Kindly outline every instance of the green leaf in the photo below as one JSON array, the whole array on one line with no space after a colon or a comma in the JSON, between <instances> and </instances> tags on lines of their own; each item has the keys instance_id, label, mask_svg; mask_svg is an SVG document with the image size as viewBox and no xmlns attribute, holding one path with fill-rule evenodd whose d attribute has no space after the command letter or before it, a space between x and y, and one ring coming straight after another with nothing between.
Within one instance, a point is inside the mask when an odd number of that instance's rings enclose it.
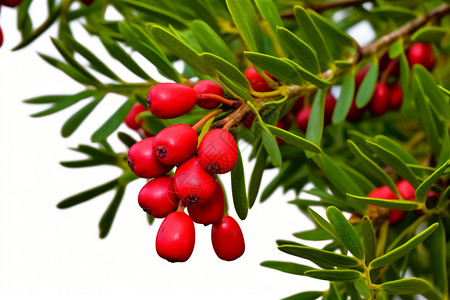
<instances>
[{"instance_id":1,"label":"green leaf","mask_svg":"<svg viewBox=\"0 0 450 300\"><path fill-rule=\"evenodd\" d=\"M200 72L205 73L210 76L214 77L215 73L209 64L209 63L199 56L199 54L176 36L165 29L159 26L152 26L151 29L152 33L157 40L174 54L190 66Z\"/></svg>"},{"instance_id":2,"label":"green leaf","mask_svg":"<svg viewBox=\"0 0 450 300\"><path fill-rule=\"evenodd\" d=\"M340 254L332 252L305 246L287 245L283 245L278 247L278 249L285 253L289 254L309 260L314 263L318 265L333 266L344 268L351 267L355 267L359 265L359 262L355 258Z\"/></svg>"},{"instance_id":3,"label":"green leaf","mask_svg":"<svg viewBox=\"0 0 450 300\"><path fill-rule=\"evenodd\" d=\"M92 199L112 189L117 186L119 182L119 178L113 180L101 185L91 189L87 190L75 195L69 197L63 200L57 204L57 207L61 209L69 208Z\"/></svg>"},{"instance_id":4,"label":"green leaf","mask_svg":"<svg viewBox=\"0 0 450 300\"><path fill-rule=\"evenodd\" d=\"M100 33L99 37L102 43L108 52L111 56L119 61L127 68L132 72L143 79L148 81L152 79L134 60L130 55L111 38L105 34Z\"/></svg>"},{"instance_id":5,"label":"green leaf","mask_svg":"<svg viewBox=\"0 0 450 300\"><path fill-rule=\"evenodd\" d=\"M149 225L152 225L153 224L155 219L152 215L148 214L146 214L147 220Z\"/></svg>"},{"instance_id":6,"label":"green leaf","mask_svg":"<svg viewBox=\"0 0 450 300\"><path fill-rule=\"evenodd\" d=\"M443 85L437 85L440 90L445 94L448 96L450 96L450 91L442 86Z\"/></svg>"},{"instance_id":7,"label":"green leaf","mask_svg":"<svg viewBox=\"0 0 450 300\"><path fill-rule=\"evenodd\" d=\"M305 80L315 85L319 88L324 88L328 87L331 83L330 81L322 79L308 71L301 66L295 62L286 58L284 58L280 59L292 65L301 76Z\"/></svg>"},{"instance_id":8,"label":"green leaf","mask_svg":"<svg viewBox=\"0 0 450 300\"><path fill-rule=\"evenodd\" d=\"M320 297L321 296L323 296L323 292L317 291L308 291L306 292L302 292L288 297L281 299L284 300L314 300Z\"/></svg>"},{"instance_id":9,"label":"green leaf","mask_svg":"<svg viewBox=\"0 0 450 300\"><path fill-rule=\"evenodd\" d=\"M118 132L118 137L121 142L126 146L129 148L137 142L135 139L126 133L122 132Z\"/></svg>"},{"instance_id":10,"label":"green leaf","mask_svg":"<svg viewBox=\"0 0 450 300\"><path fill-rule=\"evenodd\" d=\"M72 95L54 95L42 96L25 100L22 102L33 104L45 104L49 103L68 102L73 102L74 104L81 100L82 100L95 95L98 92L95 90L86 90L79 93Z\"/></svg>"},{"instance_id":11,"label":"green leaf","mask_svg":"<svg viewBox=\"0 0 450 300\"><path fill-rule=\"evenodd\" d=\"M128 113L131 109L135 102L135 101L129 98L122 106L98 129L92 134L91 139L92 142L99 142L106 139L109 135L113 133L123 122Z\"/></svg>"},{"instance_id":12,"label":"green leaf","mask_svg":"<svg viewBox=\"0 0 450 300\"><path fill-rule=\"evenodd\" d=\"M433 266L431 270L433 274L433 278L434 282L439 289L442 294L448 293L448 278L447 269L448 265L447 256L446 232L444 223L442 219L439 220L439 225L435 232L431 235L428 241L430 252L430 265Z\"/></svg>"},{"instance_id":13,"label":"green leaf","mask_svg":"<svg viewBox=\"0 0 450 300\"><path fill-rule=\"evenodd\" d=\"M303 7L296 5L294 9L295 18L299 24L300 38L309 44L315 51L318 57L320 66L322 72L329 69L332 61L332 57L321 33L314 22L311 17L308 13Z\"/></svg>"},{"instance_id":14,"label":"green leaf","mask_svg":"<svg viewBox=\"0 0 450 300\"><path fill-rule=\"evenodd\" d=\"M416 177L414 173L406 164L403 160L395 154L389 150L377 144L367 140L367 145L377 154L380 159L388 165L394 170L402 177L406 180L415 188L420 184Z\"/></svg>"},{"instance_id":15,"label":"green leaf","mask_svg":"<svg viewBox=\"0 0 450 300\"><path fill-rule=\"evenodd\" d=\"M426 229L412 238L408 241L402 245L383 255L371 261L369 265L370 268L378 268L387 265L405 255L415 248L419 244L435 231L439 224L435 223Z\"/></svg>"},{"instance_id":16,"label":"green leaf","mask_svg":"<svg viewBox=\"0 0 450 300\"><path fill-rule=\"evenodd\" d=\"M277 27L277 31L281 45L298 61L301 66L310 72L314 74L319 74L320 72L319 62L316 54L312 48L306 43L301 39L293 33L287 29L283 27Z\"/></svg>"},{"instance_id":17,"label":"green leaf","mask_svg":"<svg viewBox=\"0 0 450 300\"><path fill-rule=\"evenodd\" d=\"M316 223L327 232L328 232L329 235L337 241L341 242L342 243L338 234L332 225L329 223L321 216L309 207L308 206L308 211L313 218Z\"/></svg>"},{"instance_id":18,"label":"green leaf","mask_svg":"<svg viewBox=\"0 0 450 300\"><path fill-rule=\"evenodd\" d=\"M282 59L272 56L260 53L254 52L248 52L244 51L245 56L257 67L271 74L276 78L286 82L298 85L301 85L303 82L300 75L294 67L288 62Z\"/></svg>"},{"instance_id":19,"label":"green leaf","mask_svg":"<svg viewBox=\"0 0 450 300\"><path fill-rule=\"evenodd\" d=\"M403 41L404 40L400 39L395 42L389 47L389 53L388 51L389 57L390 59L394 59L396 58L404 51L403 46Z\"/></svg>"},{"instance_id":20,"label":"green leaf","mask_svg":"<svg viewBox=\"0 0 450 300\"><path fill-rule=\"evenodd\" d=\"M418 203L414 201L409 200L389 199L383 199L375 198L360 196L353 195L348 193L347 196L348 196L356 200L362 200L363 202L364 203L373 205L390 209L404 210L409 211L418 209L419 207Z\"/></svg>"},{"instance_id":21,"label":"green leaf","mask_svg":"<svg viewBox=\"0 0 450 300\"><path fill-rule=\"evenodd\" d=\"M64 124L61 130L61 135L64 137L69 137L80 125L95 108L101 101L103 99L104 95L100 95L97 97L69 118Z\"/></svg>"},{"instance_id":22,"label":"green leaf","mask_svg":"<svg viewBox=\"0 0 450 300\"><path fill-rule=\"evenodd\" d=\"M248 193L249 208L252 208L256 200L261 183L261 181L265 168L268 155L263 145L261 145L257 153L255 165L251 176L249 184Z\"/></svg>"},{"instance_id":23,"label":"green leaf","mask_svg":"<svg viewBox=\"0 0 450 300\"><path fill-rule=\"evenodd\" d=\"M313 100L310 115L306 133L306 139L319 146L321 145L324 123L324 111L325 105L326 91L320 88L316 93Z\"/></svg>"},{"instance_id":24,"label":"green leaf","mask_svg":"<svg viewBox=\"0 0 450 300\"><path fill-rule=\"evenodd\" d=\"M400 81L402 89L403 99L408 100L406 99L410 99L410 68L408 62L408 60L403 50L400 54L399 58L400 70ZM411 103L410 102L412 101L405 101L405 104L403 104L403 107L406 103L406 105L410 105Z\"/></svg>"},{"instance_id":25,"label":"green leaf","mask_svg":"<svg viewBox=\"0 0 450 300\"><path fill-rule=\"evenodd\" d=\"M435 181L436 182L445 171L450 164L450 160L446 160L448 161L441 166L432 174L418 186L415 192L416 200L423 203L426 199L427 197L427 193L431 188Z\"/></svg>"},{"instance_id":26,"label":"green leaf","mask_svg":"<svg viewBox=\"0 0 450 300\"><path fill-rule=\"evenodd\" d=\"M416 43L437 43L441 41L447 34L448 30L444 28L436 26L426 26L418 29L411 37L411 41L415 42Z\"/></svg>"},{"instance_id":27,"label":"green leaf","mask_svg":"<svg viewBox=\"0 0 450 300\"><path fill-rule=\"evenodd\" d=\"M236 97L247 102L251 102L255 99L249 94L247 90L234 82L220 72L217 72L219 79L223 84L225 87L229 89L232 93L236 94Z\"/></svg>"},{"instance_id":28,"label":"green leaf","mask_svg":"<svg viewBox=\"0 0 450 300\"><path fill-rule=\"evenodd\" d=\"M149 16L153 19L160 19L165 21L169 24L176 26L186 27L190 27L190 24L184 19L176 14L172 13L167 10L141 2L132 0L123 0L122 2L126 5L134 8L138 11L144 13Z\"/></svg>"},{"instance_id":29,"label":"green leaf","mask_svg":"<svg viewBox=\"0 0 450 300\"><path fill-rule=\"evenodd\" d=\"M99 232L100 239L101 238L105 238L108 234L110 230L118 209L124 195L126 187L125 185L119 185L117 189L116 193L113 199L105 212L102 217L99 223L100 234Z\"/></svg>"},{"instance_id":30,"label":"green leaf","mask_svg":"<svg viewBox=\"0 0 450 300\"><path fill-rule=\"evenodd\" d=\"M341 91L332 116L332 121L334 125L343 121L344 121L349 111L354 97L355 87L355 75L354 68L352 68L342 76L342 82Z\"/></svg>"},{"instance_id":31,"label":"green leaf","mask_svg":"<svg viewBox=\"0 0 450 300\"><path fill-rule=\"evenodd\" d=\"M372 64L362 82L359 88L357 93L355 102L357 107L360 108L365 107L369 102L374 92L375 88L378 78L378 72L379 72L377 59L374 57Z\"/></svg>"},{"instance_id":32,"label":"green leaf","mask_svg":"<svg viewBox=\"0 0 450 300\"><path fill-rule=\"evenodd\" d=\"M312 241L320 241L333 239L333 237L330 233L325 230L321 228L317 228L315 229L310 230L294 233L293 235L298 238L300 239Z\"/></svg>"},{"instance_id":33,"label":"green leaf","mask_svg":"<svg viewBox=\"0 0 450 300\"><path fill-rule=\"evenodd\" d=\"M377 15L382 18L387 19L391 19L397 21L408 21L413 19L417 17L417 16L415 12L403 7L397 6L384 5L380 7L374 7L371 12Z\"/></svg>"},{"instance_id":34,"label":"green leaf","mask_svg":"<svg viewBox=\"0 0 450 300\"><path fill-rule=\"evenodd\" d=\"M399 295L408 295L425 294L428 292L433 290L433 287L426 281L422 279L418 278L406 278L404 279L400 279L398 280L385 282L380 285L380 289L381 289L390 294Z\"/></svg>"},{"instance_id":35,"label":"green leaf","mask_svg":"<svg viewBox=\"0 0 450 300\"><path fill-rule=\"evenodd\" d=\"M366 280L362 277L354 281L354 286L356 290L360 295L364 297L363 299L368 299L372 296L371 295L369 288L367 287Z\"/></svg>"},{"instance_id":36,"label":"green leaf","mask_svg":"<svg viewBox=\"0 0 450 300\"><path fill-rule=\"evenodd\" d=\"M375 232L370 219L366 214L362 219L361 225L364 245L364 249L366 261L366 264L371 262L376 256L376 241Z\"/></svg>"},{"instance_id":37,"label":"green leaf","mask_svg":"<svg viewBox=\"0 0 450 300\"><path fill-rule=\"evenodd\" d=\"M360 238L358 234L353 226L345 217L339 209L333 206L329 206L326 211L327 216L332 226L333 226L341 240L351 253L357 258L361 260L364 259L364 248Z\"/></svg>"},{"instance_id":38,"label":"green leaf","mask_svg":"<svg viewBox=\"0 0 450 300\"><path fill-rule=\"evenodd\" d=\"M235 65L235 61L233 56L229 48L225 42L208 24L201 20L194 20L192 23L192 30L195 37L198 42L203 50L203 51L212 53L216 55L224 60L229 64Z\"/></svg>"},{"instance_id":39,"label":"green leaf","mask_svg":"<svg viewBox=\"0 0 450 300\"><path fill-rule=\"evenodd\" d=\"M348 144L351 151L358 159L364 168L366 170L381 181L385 185L389 187L391 191L395 194L400 198L400 194L394 182L391 177L372 160L360 150L360 148L352 141L348 140Z\"/></svg>"},{"instance_id":40,"label":"green leaf","mask_svg":"<svg viewBox=\"0 0 450 300\"><path fill-rule=\"evenodd\" d=\"M240 70L230 63L224 59L216 55L209 53L202 53L200 56L213 65L218 71L236 84L240 85L243 88L248 89L252 89L246 77L242 74Z\"/></svg>"},{"instance_id":41,"label":"green leaf","mask_svg":"<svg viewBox=\"0 0 450 300\"><path fill-rule=\"evenodd\" d=\"M260 132L262 139L263 144L269 156L272 163L275 167L277 167L281 166L282 162L281 152L275 139L272 135L267 132L262 128L261 127Z\"/></svg>"},{"instance_id":42,"label":"green leaf","mask_svg":"<svg viewBox=\"0 0 450 300\"><path fill-rule=\"evenodd\" d=\"M277 7L274 2L275 1L269 0L255 0L255 3L263 18L265 19L273 33L276 34L277 32L277 27L281 27L283 26L283 22L278 11Z\"/></svg>"},{"instance_id":43,"label":"green leaf","mask_svg":"<svg viewBox=\"0 0 450 300\"><path fill-rule=\"evenodd\" d=\"M418 164L417 160L407 151L406 151L404 147L393 140L383 135L377 135L374 140L379 145L384 148L388 149L400 158L404 163L409 164Z\"/></svg>"},{"instance_id":44,"label":"green leaf","mask_svg":"<svg viewBox=\"0 0 450 300\"><path fill-rule=\"evenodd\" d=\"M247 217L249 205L246 192L245 177L244 168L242 158L238 148L238 159L236 165L231 172L231 180L233 200L234 206L238 216L242 221Z\"/></svg>"},{"instance_id":45,"label":"green leaf","mask_svg":"<svg viewBox=\"0 0 450 300\"><path fill-rule=\"evenodd\" d=\"M348 269L344 270L338 269L340 270L310 270L305 272L305 275L314 278L323 280L334 281L340 281L353 280L359 278L362 274L356 270L352 270Z\"/></svg>"},{"instance_id":46,"label":"green leaf","mask_svg":"<svg viewBox=\"0 0 450 300\"><path fill-rule=\"evenodd\" d=\"M238 28L243 39L246 44L251 51L260 52L265 52L264 47L263 36L259 24L258 18L252 4L251 0L226 0L227 6L230 13L237 28Z\"/></svg>"},{"instance_id":47,"label":"green leaf","mask_svg":"<svg viewBox=\"0 0 450 300\"><path fill-rule=\"evenodd\" d=\"M303 150L306 150L311 151L316 153L320 153L321 149L316 145L308 140L301 137L290 132L277 127L272 125L266 124L266 126L272 133L273 134L289 144L291 144Z\"/></svg>"},{"instance_id":48,"label":"green leaf","mask_svg":"<svg viewBox=\"0 0 450 300\"><path fill-rule=\"evenodd\" d=\"M277 270L283 272L296 275L304 275L305 271L314 270L315 270L315 268L308 266L303 265L290 262L272 261L265 261L261 263L261 266Z\"/></svg>"},{"instance_id":49,"label":"green leaf","mask_svg":"<svg viewBox=\"0 0 450 300\"><path fill-rule=\"evenodd\" d=\"M266 186L261 195L260 199L261 203L268 199L277 188L286 180L291 177L292 173L296 171L298 169L298 165L289 161L287 161L287 162L283 164L277 176Z\"/></svg>"},{"instance_id":50,"label":"green leaf","mask_svg":"<svg viewBox=\"0 0 450 300\"><path fill-rule=\"evenodd\" d=\"M368 194L373 190L376 188L376 187L370 179L369 179L364 175L355 169L349 166L347 162L338 161L337 163L352 179L360 188L363 192L364 194Z\"/></svg>"}]
</instances>

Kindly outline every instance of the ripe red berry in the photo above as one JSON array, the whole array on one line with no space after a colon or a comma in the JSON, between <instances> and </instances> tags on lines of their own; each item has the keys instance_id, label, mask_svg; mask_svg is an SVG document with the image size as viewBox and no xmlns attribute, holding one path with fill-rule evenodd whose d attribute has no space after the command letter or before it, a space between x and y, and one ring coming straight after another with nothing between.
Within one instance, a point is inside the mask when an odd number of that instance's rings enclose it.
<instances>
[{"instance_id":1,"label":"ripe red berry","mask_svg":"<svg viewBox=\"0 0 450 300\"><path fill-rule=\"evenodd\" d=\"M195 223L207 225L210 224L214 224L220 222L224 214L225 201L223 189L220 183L216 182L215 186L215 190L213 196L203 204L191 204L187 205L187 209L190 216Z\"/></svg>"},{"instance_id":2,"label":"ripe red berry","mask_svg":"<svg viewBox=\"0 0 450 300\"><path fill-rule=\"evenodd\" d=\"M422 65L429 70L433 69L433 68L435 64L435 57L433 53L432 47L429 44L415 43L410 48L408 52L408 60L410 65L412 66L415 64L420 64Z\"/></svg>"},{"instance_id":3,"label":"ripe red berry","mask_svg":"<svg viewBox=\"0 0 450 300\"><path fill-rule=\"evenodd\" d=\"M370 193L369 192L369 197L373 198L386 199L398 199L398 197L386 186L382 186L382 187L375 189ZM406 211L398 210L389 210L389 222L392 226L400 222L404 219L406 215Z\"/></svg>"},{"instance_id":4,"label":"ripe red berry","mask_svg":"<svg viewBox=\"0 0 450 300\"><path fill-rule=\"evenodd\" d=\"M161 176L165 174L173 168L173 166L169 166L162 163L157 159L154 153L152 146L154 137L150 137L142 140L138 142L131 146L128 152L128 163L131 169L138 177L147 178L152 178Z\"/></svg>"},{"instance_id":5,"label":"ripe red berry","mask_svg":"<svg viewBox=\"0 0 450 300\"><path fill-rule=\"evenodd\" d=\"M147 98L148 106L152 114L157 117L163 119L167 119L176 118L186 114L194 108L197 100L197 94L193 89L193 88L186 85L175 83L161 83L152 87Z\"/></svg>"},{"instance_id":6,"label":"ripe red berry","mask_svg":"<svg viewBox=\"0 0 450 300\"><path fill-rule=\"evenodd\" d=\"M166 217L170 213L176 211L178 206L179 200L175 194L173 180L173 176L169 175L165 175L154 179L145 184L139 193L138 198L138 202L141 208L146 212L156 218L162 218Z\"/></svg>"},{"instance_id":7,"label":"ripe red berry","mask_svg":"<svg viewBox=\"0 0 450 300\"><path fill-rule=\"evenodd\" d=\"M372 115L376 116L380 116L387 112L387 111L389 107L389 98L390 100L389 90L386 84L380 82L376 84L374 92L371 99L369 103L369 109Z\"/></svg>"},{"instance_id":8,"label":"ripe red berry","mask_svg":"<svg viewBox=\"0 0 450 300\"><path fill-rule=\"evenodd\" d=\"M21 4L23 0L0 0L0 6L1 4L9 7L15 7Z\"/></svg>"},{"instance_id":9,"label":"ripe red berry","mask_svg":"<svg viewBox=\"0 0 450 300\"><path fill-rule=\"evenodd\" d=\"M205 94L214 94L219 96L223 96L224 95L224 91L222 87L218 84L215 82L208 80L201 80L196 83L193 87L194 91L197 93L197 97L200 97L200 95ZM210 99L197 99L197 105L202 108L207 109L213 109L219 106L220 102Z\"/></svg>"},{"instance_id":10,"label":"ripe red berry","mask_svg":"<svg viewBox=\"0 0 450 300\"><path fill-rule=\"evenodd\" d=\"M360 108L357 107L355 101L353 101L351 105L348 113L346 119L347 120L351 122L356 122L360 121L363 117L366 110L366 107Z\"/></svg>"},{"instance_id":11,"label":"ripe red berry","mask_svg":"<svg viewBox=\"0 0 450 300\"><path fill-rule=\"evenodd\" d=\"M192 157L177 168L174 178L174 186L177 197L187 204L199 204L204 203L210 199L214 193L216 185L215 186L216 180L212 175L204 170L200 163L199 158L195 157Z\"/></svg>"},{"instance_id":12,"label":"ripe red berry","mask_svg":"<svg viewBox=\"0 0 450 300\"><path fill-rule=\"evenodd\" d=\"M369 65L368 65L359 71L355 77L355 90L357 90L360 86L363 80L371 66Z\"/></svg>"},{"instance_id":13,"label":"ripe red berry","mask_svg":"<svg viewBox=\"0 0 450 300\"><path fill-rule=\"evenodd\" d=\"M385 53L382 57L379 62L379 68L380 72L383 72L388 71L390 76L397 77L399 77L400 73L400 67L399 60L397 59L391 60L388 53Z\"/></svg>"},{"instance_id":14,"label":"ripe red berry","mask_svg":"<svg viewBox=\"0 0 450 300\"><path fill-rule=\"evenodd\" d=\"M203 167L209 172L216 174L223 174L232 170L237 162L238 150L236 142L231 133L223 129L213 129L205 134L198 148L198 156Z\"/></svg>"},{"instance_id":15,"label":"ripe red berry","mask_svg":"<svg viewBox=\"0 0 450 300\"><path fill-rule=\"evenodd\" d=\"M262 76L258 74L253 66L251 66L245 71L244 76L246 77L250 84L253 90L257 92L268 92L273 90ZM269 78L273 79L273 75L266 73L268 72L264 72Z\"/></svg>"},{"instance_id":16,"label":"ripe red berry","mask_svg":"<svg viewBox=\"0 0 450 300\"><path fill-rule=\"evenodd\" d=\"M189 259L193 251L195 244L195 229L193 221L189 216L182 212L172 212L163 221L158 231L156 239L156 250L159 256L171 262L184 262Z\"/></svg>"},{"instance_id":17,"label":"ripe red berry","mask_svg":"<svg viewBox=\"0 0 450 300\"><path fill-rule=\"evenodd\" d=\"M324 115L324 124L326 125L331 124L332 118L332 117L336 103L336 100L334 96L330 93L328 94L327 95L325 100Z\"/></svg>"},{"instance_id":18,"label":"ripe red berry","mask_svg":"<svg viewBox=\"0 0 450 300\"><path fill-rule=\"evenodd\" d=\"M198 142L198 138L197 134L193 128L186 124L174 124L160 131L155 137L153 143L153 150L157 158L163 163L167 165L178 165L193 156L197 149Z\"/></svg>"},{"instance_id":19,"label":"ripe red berry","mask_svg":"<svg viewBox=\"0 0 450 300\"><path fill-rule=\"evenodd\" d=\"M309 117L311 112L311 108L309 107L304 107L306 108L302 108L298 113L296 117L296 122L299 129L301 131L305 134L307 130L307 126L309 121Z\"/></svg>"},{"instance_id":20,"label":"ripe red berry","mask_svg":"<svg viewBox=\"0 0 450 300\"><path fill-rule=\"evenodd\" d=\"M216 254L220 259L227 261L232 261L242 256L245 250L245 243L243 235L240 227L238 223L230 216L224 216L221 221L221 222L213 225L212 228L211 238L213 247Z\"/></svg>"},{"instance_id":21,"label":"ripe red berry","mask_svg":"<svg viewBox=\"0 0 450 300\"><path fill-rule=\"evenodd\" d=\"M403 98L402 88L400 84L397 83L390 87L389 108L395 110L400 108L402 104Z\"/></svg>"},{"instance_id":22,"label":"ripe red berry","mask_svg":"<svg viewBox=\"0 0 450 300\"><path fill-rule=\"evenodd\" d=\"M133 105L133 106L126 117L124 121L125 123L130 129L137 130L141 128L142 124L145 120L141 118L138 122L135 118L141 113L147 111L147 110L144 106L139 103L137 103Z\"/></svg>"},{"instance_id":23,"label":"ripe red berry","mask_svg":"<svg viewBox=\"0 0 450 300\"><path fill-rule=\"evenodd\" d=\"M407 181L406 180L402 180L397 183L397 188L401 196L406 200L415 200L415 190L411 184Z\"/></svg>"}]
</instances>

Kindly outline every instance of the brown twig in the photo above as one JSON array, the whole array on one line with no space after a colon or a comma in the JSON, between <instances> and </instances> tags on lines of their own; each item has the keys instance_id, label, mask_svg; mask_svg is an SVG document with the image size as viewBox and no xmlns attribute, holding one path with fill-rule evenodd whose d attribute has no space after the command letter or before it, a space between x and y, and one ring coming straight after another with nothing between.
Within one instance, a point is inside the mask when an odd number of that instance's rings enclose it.
<instances>
[{"instance_id":1,"label":"brown twig","mask_svg":"<svg viewBox=\"0 0 450 300\"><path fill-rule=\"evenodd\" d=\"M340 1L333 1L322 3L313 4L315 3L307 4L305 4L304 7L309 8L319 13L324 11L326 10L345 7L354 6L360 5L367 2L373 2L373 0L344 0ZM292 10L288 10L280 13L280 17L284 19L291 19L295 18L294 11Z\"/></svg>"},{"instance_id":2,"label":"brown twig","mask_svg":"<svg viewBox=\"0 0 450 300\"><path fill-rule=\"evenodd\" d=\"M208 114L200 120L195 124L191 127L195 130L193 131L196 131L206 122L213 117L214 117L219 114L223 112L225 110L221 109L220 109L213 111Z\"/></svg>"}]
</instances>

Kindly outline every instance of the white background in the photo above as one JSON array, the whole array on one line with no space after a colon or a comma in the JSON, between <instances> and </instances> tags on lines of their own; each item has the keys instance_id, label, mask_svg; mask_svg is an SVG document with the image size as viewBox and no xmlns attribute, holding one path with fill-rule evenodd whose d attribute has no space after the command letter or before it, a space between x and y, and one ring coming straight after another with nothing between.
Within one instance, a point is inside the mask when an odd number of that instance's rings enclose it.
<instances>
[{"instance_id":1,"label":"white background","mask_svg":"<svg viewBox=\"0 0 450 300\"><path fill-rule=\"evenodd\" d=\"M85 158L68 149L82 143L89 144L90 135L123 101L121 97L108 96L70 138L64 140L59 133L64 121L83 106L85 101L56 115L35 119L28 116L47 107L25 104L22 100L42 95L57 94L71 94L81 91L83 87L39 58L37 52L59 57L48 37L56 34L55 26L30 46L17 52L9 51L21 41L16 26L16 14L14 9L2 7L0 20L5 40L0 52L0 170L0 299L227 299L279 299L305 290L326 290L328 284L321 281L283 273L259 266L260 262L267 260L295 261L304 264L309 262L281 253L276 247L275 239L295 239L291 234L314 227L293 205L286 202L295 198L293 192L283 195L280 189L264 204L256 203L245 221L239 221L246 239L246 253L235 262L223 262L215 256L210 240L210 227L196 226L196 243L194 252L188 262L172 264L158 257L153 245L160 221L149 227L144 214L137 204L137 194L146 181L138 180L129 185L109 235L105 240L98 239L98 222L113 196L110 193L70 209L60 211L55 205L66 197L110 180L120 174L112 167L81 169L67 169L59 165L60 161ZM138 81L129 71L114 63L95 39L88 36L80 26L74 26L75 34L82 42L124 78ZM36 1L32 7L34 24L39 24L44 20L45 6L38 7ZM127 151L115 138L108 139L117 150ZM263 187L277 173L272 171L264 174ZM231 197L229 176L225 175L227 194ZM247 184L254 161L246 167ZM142 67L149 72L154 72L148 63L142 61ZM246 162L249 151L245 146L242 150ZM120 130L135 134L123 125ZM238 219L232 207L230 214Z\"/></svg>"}]
</instances>

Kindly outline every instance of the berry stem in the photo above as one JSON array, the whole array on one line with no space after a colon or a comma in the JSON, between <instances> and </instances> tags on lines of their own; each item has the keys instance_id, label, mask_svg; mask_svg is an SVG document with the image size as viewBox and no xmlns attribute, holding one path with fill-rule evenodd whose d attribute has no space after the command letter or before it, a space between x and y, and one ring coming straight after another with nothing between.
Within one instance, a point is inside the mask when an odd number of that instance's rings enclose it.
<instances>
[{"instance_id":1,"label":"berry stem","mask_svg":"<svg viewBox=\"0 0 450 300\"><path fill-rule=\"evenodd\" d=\"M232 107L235 108L239 107L241 104L241 102L236 100L231 100L215 94L211 94L208 93L204 94L200 94L198 98L198 99L207 100L215 100L224 104Z\"/></svg>"},{"instance_id":2,"label":"berry stem","mask_svg":"<svg viewBox=\"0 0 450 300\"><path fill-rule=\"evenodd\" d=\"M191 127L195 130L193 131L196 131L205 123L210 119L223 112L225 110L221 109L217 109L219 110L212 111L212 112L208 114L200 120L195 124Z\"/></svg>"},{"instance_id":3,"label":"berry stem","mask_svg":"<svg viewBox=\"0 0 450 300\"><path fill-rule=\"evenodd\" d=\"M184 213L184 212L186 205L184 202L180 200L178 206L177 210L176 211L176 212L180 212Z\"/></svg>"}]
</instances>

